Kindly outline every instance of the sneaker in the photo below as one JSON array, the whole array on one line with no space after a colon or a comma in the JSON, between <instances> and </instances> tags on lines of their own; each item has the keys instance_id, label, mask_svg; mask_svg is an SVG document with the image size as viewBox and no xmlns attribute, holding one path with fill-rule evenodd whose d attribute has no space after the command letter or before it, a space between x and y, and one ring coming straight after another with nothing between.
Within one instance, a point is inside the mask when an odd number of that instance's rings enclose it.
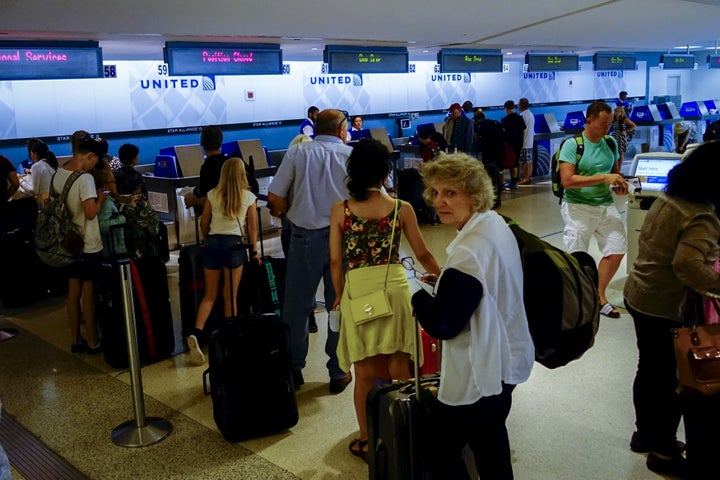
<instances>
[{"instance_id":1,"label":"sneaker","mask_svg":"<svg viewBox=\"0 0 720 480\"><path fill-rule=\"evenodd\" d=\"M205 364L205 356L203 352L199 342L197 336L193 334L187 337L187 341L189 352L190 360L194 365L201 366Z\"/></svg>"},{"instance_id":2,"label":"sneaker","mask_svg":"<svg viewBox=\"0 0 720 480\"><path fill-rule=\"evenodd\" d=\"M338 394L344 391L349 384L351 383L352 379L352 375L349 371L346 376L341 378L335 379L331 379L329 383L329 389L331 393Z\"/></svg>"},{"instance_id":3,"label":"sneaker","mask_svg":"<svg viewBox=\"0 0 720 480\"><path fill-rule=\"evenodd\" d=\"M685 478L687 474L687 460L679 454L669 458L663 458L650 451L647 457L646 465L648 469L656 473L674 475L681 478Z\"/></svg>"},{"instance_id":4,"label":"sneaker","mask_svg":"<svg viewBox=\"0 0 720 480\"><path fill-rule=\"evenodd\" d=\"M81 341L79 343L71 345L71 352L74 353L81 353L85 352L87 347L87 343L85 339L81 337Z\"/></svg>"},{"instance_id":5,"label":"sneaker","mask_svg":"<svg viewBox=\"0 0 720 480\"><path fill-rule=\"evenodd\" d=\"M317 333L318 331L318 326L315 317L314 312L311 312L308 318L309 329L309 333Z\"/></svg>"},{"instance_id":6,"label":"sneaker","mask_svg":"<svg viewBox=\"0 0 720 480\"><path fill-rule=\"evenodd\" d=\"M94 355L99 354L103 352L103 349L101 344L98 340L98 343L93 347L89 347L91 346L87 345L85 351L88 355Z\"/></svg>"},{"instance_id":7,"label":"sneaker","mask_svg":"<svg viewBox=\"0 0 720 480\"><path fill-rule=\"evenodd\" d=\"M303 384L304 386L304 378L300 369L294 369L291 371L292 375L292 379L295 390L298 390Z\"/></svg>"}]
</instances>

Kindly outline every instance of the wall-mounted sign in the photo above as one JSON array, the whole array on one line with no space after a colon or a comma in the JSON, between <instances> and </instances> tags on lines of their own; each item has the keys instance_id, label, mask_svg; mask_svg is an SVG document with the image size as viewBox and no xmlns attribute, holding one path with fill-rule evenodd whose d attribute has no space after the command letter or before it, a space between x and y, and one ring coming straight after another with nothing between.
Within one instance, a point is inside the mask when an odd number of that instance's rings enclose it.
<instances>
[{"instance_id":1,"label":"wall-mounted sign","mask_svg":"<svg viewBox=\"0 0 720 480\"><path fill-rule=\"evenodd\" d=\"M707 59L708 67L709 68L720 68L720 55L708 55Z\"/></svg>"},{"instance_id":2,"label":"wall-mounted sign","mask_svg":"<svg viewBox=\"0 0 720 480\"><path fill-rule=\"evenodd\" d=\"M269 75L282 74L282 52L279 45L271 44L204 43L190 42L166 42L164 49L164 57L170 76L205 75Z\"/></svg>"},{"instance_id":3,"label":"wall-mounted sign","mask_svg":"<svg viewBox=\"0 0 720 480\"><path fill-rule=\"evenodd\" d=\"M526 53L525 62L528 66L528 72L545 71L575 71L579 70L579 58L577 54L559 53Z\"/></svg>"},{"instance_id":4,"label":"wall-mounted sign","mask_svg":"<svg viewBox=\"0 0 720 480\"><path fill-rule=\"evenodd\" d=\"M628 54L608 53L598 53L593 56L594 69L597 71L606 70L636 70L636 56Z\"/></svg>"},{"instance_id":5,"label":"wall-mounted sign","mask_svg":"<svg viewBox=\"0 0 720 480\"><path fill-rule=\"evenodd\" d=\"M695 60L694 55L690 54L663 54L660 58L660 63L662 63L665 70L670 69L690 69L694 68Z\"/></svg>"},{"instance_id":6,"label":"wall-mounted sign","mask_svg":"<svg viewBox=\"0 0 720 480\"><path fill-rule=\"evenodd\" d=\"M324 62L328 64L328 73L334 74L339 73L355 73L359 74L370 73L408 73L408 50L403 47L367 47L328 45L323 52Z\"/></svg>"},{"instance_id":7,"label":"wall-mounted sign","mask_svg":"<svg viewBox=\"0 0 720 480\"><path fill-rule=\"evenodd\" d=\"M16 41L0 41L0 80L31 80L54 79L103 78L102 52L97 42L72 41L64 42Z\"/></svg>"},{"instance_id":8,"label":"wall-mounted sign","mask_svg":"<svg viewBox=\"0 0 720 480\"><path fill-rule=\"evenodd\" d=\"M502 72L503 66L503 56L500 50L478 50L456 49L441 49L438 53L438 62L442 73L463 72Z\"/></svg>"}]
</instances>

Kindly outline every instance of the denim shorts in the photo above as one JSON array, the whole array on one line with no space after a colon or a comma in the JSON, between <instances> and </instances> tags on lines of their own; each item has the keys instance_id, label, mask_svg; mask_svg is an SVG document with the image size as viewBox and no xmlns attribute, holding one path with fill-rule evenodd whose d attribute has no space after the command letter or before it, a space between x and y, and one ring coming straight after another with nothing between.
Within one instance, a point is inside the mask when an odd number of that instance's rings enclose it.
<instances>
[{"instance_id":1,"label":"denim shorts","mask_svg":"<svg viewBox=\"0 0 720 480\"><path fill-rule=\"evenodd\" d=\"M237 235L209 235L205 242L205 246L203 250L203 268L210 270L218 270L224 268L236 268L244 265L248 259L246 249L242 248L232 249L230 248L242 243L242 237Z\"/></svg>"},{"instance_id":2,"label":"denim shorts","mask_svg":"<svg viewBox=\"0 0 720 480\"><path fill-rule=\"evenodd\" d=\"M102 252L98 252L94 253L81 253L81 259L65 267L65 276L69 279L78 279L82 281L94 281L98 278L103 258Z\"/></svg>"}]
</instances>

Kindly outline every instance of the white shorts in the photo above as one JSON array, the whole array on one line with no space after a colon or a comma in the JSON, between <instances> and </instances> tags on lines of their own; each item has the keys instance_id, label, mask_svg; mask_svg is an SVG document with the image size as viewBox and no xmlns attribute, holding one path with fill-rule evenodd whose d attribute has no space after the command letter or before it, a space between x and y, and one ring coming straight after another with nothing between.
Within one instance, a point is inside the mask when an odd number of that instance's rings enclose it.
<instances>
[{"instance_id":1,"label":"white shorts","mask_svg":"<svg viewBox=\"0 0 720 480\"><path fill-rule=\"evenodd\" d=\"M593 206L584 204L570 203L563 201L561 207L561 213L565 226L563 232L563 241L565 248L568 252L583 251L588 252L590 239L595 236L600 251L603 257L616 254L624 255L627 251L627 243L625 229L620 214L614 205Z\"/></svg>"}]
</instances>

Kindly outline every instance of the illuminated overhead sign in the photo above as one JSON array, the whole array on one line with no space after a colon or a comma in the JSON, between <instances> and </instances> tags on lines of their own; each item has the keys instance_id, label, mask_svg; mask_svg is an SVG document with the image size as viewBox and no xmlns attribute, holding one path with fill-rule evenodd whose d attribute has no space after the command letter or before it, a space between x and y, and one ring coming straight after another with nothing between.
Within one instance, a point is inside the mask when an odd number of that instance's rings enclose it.
<instances>
[{"instance_id":1,"label":"illuminated overhead sign","mask_svg":"<svg viewBox=\"0 0 720 480\"><path fill-rule=\"evenodd\" d=\"M596 71L605 70L636 70L636 55L609 53L596 53L593 57L594 68Z\"/></svg>"},{"instance_id":2,"label":"illuminated overhead sign","mask_svg":"<svg viewBox=\"0 0 720 480\"><path fill-rule=\"evenodd\" d=\"M103 78L102 66L102 51L97 42L72 41L66 42L0 41L0 80L31 80L54 79Z\"/></svg>"},{"instance_id":3,"label":"illuminated overhead sign","mask_svg":"<svg viewBox=\"0 0 720 480\"><path fill-rule=\"evenodd\" d=\"M334 74L341 73L354 73L358 74L369 73L408 73L408 62L409 58L407 49L403 47L366 47L327 45L323 53L325 62L328 66L328 73Z\"/></svg>"},{"instance_id":4,"label":"illuminated overhead sign","mask_svg":"<svg viewBox=\"0 0 720 480\"><path fill-rule=\"evenodd\" d=\"M271 44L204 43L190 42L166 42L164 50L164 58L168 66L168 73L172 76L203 75L269 75L282 74L282 52L279 45Z\"/></svg>"},{"instance_id":5,"label":"illuminated overhead sign","mask_svg":"<svg viewBox=\"0 0 720 480\"><path fill-rule=\"evenodd\" d=\"M690 54L665 54L660 56L660 61L663 65L663 69L690 69L694 68L695 60L694 55Z\"/></svg>"},{"instance_id":6,"label":"illuminated overhead sign","mask_svg":"<svg viewBox=\"0 0 720 480\"><path fill-rule=\"evenodd\" d=\"M477 50L455 49L441 49L438 53L438 62L442 73L463 72L502 72L503 64L503 56L500 50Z\"/></svg>"},{"instance_id":7,"label":"illuminated overhead sign","mask_svg":"<svg viewBox=\"0 0 720 480\"><path fill-rule=\"evenodd\" d=\"M574 54L560 53L526 53L525 62L528 66L528 72L547 71L575 71L579 70L579 60L578 55Z\"/></svg>"}]
</instances>

